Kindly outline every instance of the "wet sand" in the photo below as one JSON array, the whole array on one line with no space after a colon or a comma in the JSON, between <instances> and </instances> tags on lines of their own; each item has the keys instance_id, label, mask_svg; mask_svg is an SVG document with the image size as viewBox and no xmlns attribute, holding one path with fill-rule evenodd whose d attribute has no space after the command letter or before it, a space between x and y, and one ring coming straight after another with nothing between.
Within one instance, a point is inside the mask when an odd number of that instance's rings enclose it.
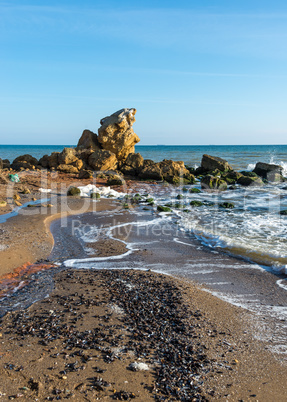
<instances>
[{"instance_id":1,"label":"wet sand","mask_svg":"<svg viewBox=\"0 0 287 402\"><path fill-rule=\"evenodd\" d=\"M24 400L129 400L135 398L140 401L157 400L237 400L286 401L286 366L267 349L267 342L254 339L254 331L250 329L252 321L257 321L256 315L222 301L193 284L184 270L184 261L192 257L200 272L208 262L203 250L196 241L187 246L178 242L176 247L171 248L173 235L152 239L149 232L144 242L143 233L115 229L112 238L104 231L88 248L79 231L69 235L69 222L75 221L90 224L90 215L80 216L77 212L83 200L69 199L69 209L74 211L72 218L54 221L59 211L52 210L45 216L18 216L1 225L0 229L4 231L9 247L1 252L2 260L1 273L7 273L29 261L33 263L38 260L48 265L57 262L59 266L28 275L28 284L1 302L2 311L12 311L1 318L0 359L0 400L9 400L20 397ZM96 217L101 225L112 227L115 219L123 223L136 220L148 221L156 217L151 210L140 215L121 210L118 203L102 200L90 206L97 205ZM61 263L68 258L82 258L95 257L94 266L100 270L79 270L74 267L66 269ZM130 363L147 363L149 371L133 371ZM124 258L119 260L104 258L124 253L130 248L134 250ZM149 269L162 271L163 266L170 267L166 272L181 279L148 271ZM221 256L207 254L214 265L222 263ZM225 256L228 263L233 264L238 260ZM48 230L51 221L55 243ZM136 268L129 271L114 268ZM18 227L22 235L15 235ZM32 305L31 300L39 300ZM173 255L166 252L169 248ZM106 213L109 208L113 213Z\"/></svg>"}]
</instances>

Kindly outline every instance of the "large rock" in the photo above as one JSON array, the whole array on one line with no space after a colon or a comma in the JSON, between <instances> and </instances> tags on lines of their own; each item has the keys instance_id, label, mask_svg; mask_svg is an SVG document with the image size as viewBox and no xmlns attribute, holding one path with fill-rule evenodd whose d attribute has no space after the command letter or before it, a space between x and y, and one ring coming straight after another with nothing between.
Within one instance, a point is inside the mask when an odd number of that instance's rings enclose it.
<instances>
[{"instance_id":1,"label":"large rock","mask_svg":"<svg viewBox=\"0 0 287 402\"><path fill-rule=\"evenodd\" d=\"M14 160L11 166L13 170L20 170L21 168L28 169L34 169L38 164L38 160L32 156L28 154L26 154L18 157Z\"/></svg>"},{"instance_id":2,"label":"large rock","mask_svg":"<svg viewBox=\"0 0 287 402\"><path fill-rule=\"evenodd\" d=\"M179 178L190 179L192 176L190 172L186 169L183 161L162 160L164 161L159 162L159 166L161 170L163 179L169 182L174 182L175 177Z\"/></svg>"},{"instance_id":3,"label":"large rock","mask_svg":"<svg viewBox=\"0 0 287 402\"><path fill-rule=\"evenodd\" d=\"M98 140L98 138L97 134L96 134L91 131L86 129L86 130L83 131L82 135L79 140L77 146L76 150L86 149L90 149L95 150L100 149L102 148Z\"/></svg>"},{"instance_id":4,"label":"large rock","mask_svg":"<svg viewBox=\"0 0 287 402\"><path fill-rule=\"evenodd\" d=\"M205 154L204 154L202 158L201 165L201 169L202 167L203 171L208 172L213 171L217 169L221 171L226 171L233 170L232 168L227 161L221 158L212 156Z\"/></svg>"},{"instance_id":5,"label":"large rock","mask_svg":"<svg viewBox=\"0 0 287 402\"><path fill-rule=\"evenodd\" d=\"M139 174L139 178L144 179L159 180L163 180L162 172L160 167L158 163L156 163L151 160L144 160L144 164L142 169Z\"/></svg>"},{"instance_id":6,"label":"large rock","mask_svg":"<svg viewBox=\"0 0 287 402\"><path fill-rule=\"evenodd\" d=\"M122 165L120 169L124 174L133 176L137 176L142 169L144 164L144 160L140 153L130 153L127 158L124 164L125 165Z\"/></svg>"},{"instance_id":7,"label":"large rock","mask_svg":"<svg viewBox=\"0 0 287 402\"><path fill-rule=\"evenodd\" d=\"M113 170L117 169L117 163L118 165L117 159L115 154L107 150L97 150L91 154L88 160L88 164L92 169L97 171L102 170Z\"/></svg>"},{"instance_id":8,"label":"large rock","mask_svg":"<svg viewBox=\"0 0 287 402\"><path fill-rule=\"evenodd\" d=\"M58 155L58 160L59 164L63 164L68 165L72 164L72 163L77 161L78 158L76 154L76 150L73 148L64 148L62 152Z\"/></svg>"},{"instance_id":9,"label":"large rock","mask_svg":"<svg viewBox=\"0 0 287 402\"><path fill-rule=\"evenodd\" d=\"M114 113L110 116L106 117L101 120L101 126L98 131L98 140L102 147L104 149L114 153L119 161L126 159L130 153L134 153L134 145L140 141L139 137L134 133L132 126L135 121L135 117L136 109L132 108L133 109L122 109Z\"/></svg>"},{"instance_id":10,"label":"large rock","mask_svg":"<svg viewBox=\"0 0 287 402\"><path fill-rule=\"evenodd\" d=\"M44 156L40 158L38 164L39 162L39 165L46 169L50 167L49 164L49 157L46 153L46 155L42 155Z\"/></svg>"},{"instance_id":11,"label":"large rock","mask_svg":"<svg viewBox=\"0 0 287 402\"><path fill-rule=\"evenodd\" d=\"M79 171L76 166L64 164L61 164L57 166L57 170L65 173L78 173Z\"/></svg>"},{"instance_id":12,"label":"large rock","mask_svg":"<svg viewBox=\"0 0 287 402\"><path fill-rule=\"evenodd\" d=\"M255 173L261 177L268 180L269 181L274 182L283 180L282 174L283 170L282 166L274 164L270 164L266 163L258 162L255 167L253 171Z\"/></svg>"},{"instance_id":13,"label":"large rock","mask_svg":"<svg viewBox=\"0 0 287 402\"><path fill-rule=\"evenodd\" d=\"M139 174L139 178L144 179L161 180L165 180L171 183L180 183L180 179L186 180L190 182L190 181L194 182L194 176L190 173L188 169L185 168L184 162L180 161L164 160L160 162L156 163L151 160L144 160L143 166Z\"/></svg>"},{"instance_id":14,"label":"large rock","mask_svg":"<svg viewBox=\"0 0 287 402\"><path fill-rule=\"evenodd\" d=\"M0 170L4 169L3 168L3 162L1 158L0 159Z\"/></svg>"},{"instance_id":15,"label":"large rock","mask_svg":"<svg viewBox=\"0 0 287 402\"><path fill-rule=\"evenodd\" d=\"M249 186L254 187L263 186L264 184L261 178L257 176L258 177L245 176L241 176L237 181L237 183L243 186Z\"/></svg>"},{"instance_id":16,"label":"large rock","mask_svg":"<svg viewBox=\"0 0 287 402\"><path fill-rule=\"evenodd\" d=\"M52 153L48 158L48 162L50 170L52 168L56 168L59 164L59 154L61 153L57 152L52 152Z\"/></svg>"},{"instance_id":17,"label":"large rock","mask_svg":"<svg viewBox=\"0 0 287 402\"><path fill-rule=\"evenodd\" d=\"M5 160L2 160L3 165L3 169L9 169L11 166L10 161L7 159L3 159Z\"/></svg>"},{"instance_id":18,"label":"large rock","mask_svg":"<svg viewBox=\"0 0 287 402\"><path fill-rule=\"evenodd\" d=\"M205 175L201 180L201 188L207 190L216 190L223 191L227 189L227 184L225 180L221 179L221 177L219 177L211 175Z\"/></svg>"}]
</instances>

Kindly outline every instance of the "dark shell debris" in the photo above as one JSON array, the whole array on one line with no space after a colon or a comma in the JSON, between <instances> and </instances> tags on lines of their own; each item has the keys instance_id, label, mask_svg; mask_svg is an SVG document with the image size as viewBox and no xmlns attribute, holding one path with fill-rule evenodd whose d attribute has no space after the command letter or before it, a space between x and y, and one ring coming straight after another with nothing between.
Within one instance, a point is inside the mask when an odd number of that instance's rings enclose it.
<instances>
[{"instance_id":1,"label":"dark shell debris","mask_svg":"<svg viewBox=\"0 0 287 402\"><path fill-rule=\"evenodd\" d=\"M74 293L66 295L55 294L41 301L41 311L28 309L9 313L8 333L18 336L19 343L32 337L37 339L39 344L51 351L50 357L56 359L62 356L66 363L58 374L63 377L72 372L84 372L87 364L94 359L93 355L95 351L100 352L103 362L110 363L122 358L121 354L116 352L117 348L127 352L132 351L135 360L140 361L148 365L154 377L153 388L149 389L155 401L209 401L202 387L207 374L214 370L214 362L208 358L205 352L206 347L200 343L201 324L204 319L199 310L191 311L184 301L181 291L175 282L148 272L111 270L89 271L65 270L60 273L62 282L75 282L84 286L85 293ZM119 311L118 318L121 324L111 325L112 312L101 317L101 324L94 328L80 330L79 324L85 315L80 308L88 310L94 306L102 305L103 301L93 297L93 292L86 290L101 287L105 293L105 305L116 306ZM100 393L110 385L104 379L106 371L97 365L98 361L93 361L95 377L86 381L88 388ZM51 400L69 399L83 387L80 383L76 388L67 395L56 387L46 399ZM133 392L117 390L111 397L116 400L130 400L136 397ZM36 390L38 384L31 378L30 389ZM60 342L61 348L57 347L57 352L53 352L54 341ZM130 366L126 369L136 370L136 366ZM124 335L120 330L125 330L128 335ZM49 307L53 302L53 311ZM9 368L9 361L5 364Z\"/></svg>"}]
</instances>

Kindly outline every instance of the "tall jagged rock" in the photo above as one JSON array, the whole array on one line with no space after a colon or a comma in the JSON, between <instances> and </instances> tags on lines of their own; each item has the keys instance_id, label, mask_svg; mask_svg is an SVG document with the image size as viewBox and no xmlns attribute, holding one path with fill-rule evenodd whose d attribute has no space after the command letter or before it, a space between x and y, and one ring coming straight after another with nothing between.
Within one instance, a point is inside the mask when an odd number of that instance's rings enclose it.
<instances>
[{"instance_id":1,"label":"tall jagged rock","mask_svg":"<svg viewBox=\"0 0 287 402\"><path fill-rule=\"evenodd\" d=\"M122 109L118 111L107 117L103 118L100 122L101 126L98 131L98 140L101 145L103 149L107 150L115 154L117 159L120 161L126 160L126 159L130 153L134 153L135 150L134 145L140 141L139 137L135 133L132 126L135 121L135 117L136 109L133 108L129 109Z\"/></svg>"}]
</instances>

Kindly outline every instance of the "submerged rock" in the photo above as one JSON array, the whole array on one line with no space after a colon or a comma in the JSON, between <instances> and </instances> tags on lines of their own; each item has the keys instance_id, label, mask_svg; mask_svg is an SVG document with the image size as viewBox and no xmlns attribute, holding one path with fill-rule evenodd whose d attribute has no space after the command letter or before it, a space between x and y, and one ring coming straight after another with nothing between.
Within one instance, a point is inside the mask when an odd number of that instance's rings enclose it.
<instances>
[{"instance_id":1,"label":"submerged rock","mask_svg":"<svg viewBox=\"0 0 287 402\"><path fill-rule=\"evenodd\" d=\"M168 206L163 206L159 205L157 208L157 211L160 212L171 212L171 208L167 207Z\"/></svg>"},{"instance_id":2,"label":"submerged rock","mask_svg":"<svg viewBox=\"0 0 287 402\"><path fill-rule=\"evenodd\" d=\"M194 207L197 207L205 205L203 203L203 202L196 200L194 200L190 202L190 205Z\"/></svg>"},{"instance_id":3,"label":"submerged rock","mask_svg":"<svg viewBox=\"0 0 287 402\"><path fill-rule=\"evenodd\" d=\"M234 208L234 204L229 202L222 202L224 203L220 203L219 206L220 207L227 209L232 209Z\"/></svg>"}]
</instances>

